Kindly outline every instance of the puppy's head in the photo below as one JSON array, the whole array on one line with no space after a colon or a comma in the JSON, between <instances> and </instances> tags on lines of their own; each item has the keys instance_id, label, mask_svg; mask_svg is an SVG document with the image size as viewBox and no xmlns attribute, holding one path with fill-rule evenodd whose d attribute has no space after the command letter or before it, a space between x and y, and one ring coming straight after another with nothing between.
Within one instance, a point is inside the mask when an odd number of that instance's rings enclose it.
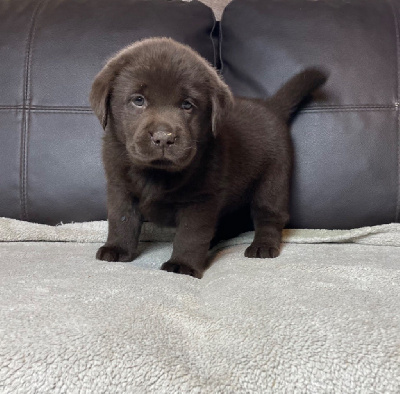
<instances>
[{"instance_id":1,"label":"puppy's head","mask_svg":"<svg viewBox=\"0 0 400 394\"><path fill-rule=\"evenodd\" d=\"M219 124L224 115L230 109L233 100L231 92L212 67L203 58L190 48L167 38L153 38L144 40L127 47L110 60L96 78L93 84L90 99L92 107L103 127L109 126L109 131L115 133L118 139L125 144L129 157L135 165L146 168L156 168L174 172L180 171L189 166L199 149L218 133Z\"/></svg>"}]
</instances>

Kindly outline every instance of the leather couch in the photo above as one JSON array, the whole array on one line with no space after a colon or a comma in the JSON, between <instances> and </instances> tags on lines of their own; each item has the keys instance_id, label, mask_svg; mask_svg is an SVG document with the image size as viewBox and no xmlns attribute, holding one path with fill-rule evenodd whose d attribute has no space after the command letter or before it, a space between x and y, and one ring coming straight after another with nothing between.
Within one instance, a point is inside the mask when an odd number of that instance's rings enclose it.
<instances>
[{"instance_id":1,"label":"leather couch","mask_svg":"<svg viewBox=\"0 0 400 394\"><path fill-rule=\"evenodd\" d=\"M168 36L190 45L216 67L237 96L267 97L291 76L307 66L318 65L331 73L328 83L293 120L292 134L295 147L295 169L293 178L290 226L298 228L351 228L399 221L400 201L399 159L400 153L399 118L400 63L399 1L353 0L344 1L336 0L315 1L301 0L234 0L225 9L220 22L216 21L211 9L196 0L21 0L13 2L0 0L0 164L0 216L48 224L89 221L106 219L105 182L100 154L102 129L89 106L88 95L93 78L110 56L133 41L152 36Z\"/></svg>"}]
</instances>

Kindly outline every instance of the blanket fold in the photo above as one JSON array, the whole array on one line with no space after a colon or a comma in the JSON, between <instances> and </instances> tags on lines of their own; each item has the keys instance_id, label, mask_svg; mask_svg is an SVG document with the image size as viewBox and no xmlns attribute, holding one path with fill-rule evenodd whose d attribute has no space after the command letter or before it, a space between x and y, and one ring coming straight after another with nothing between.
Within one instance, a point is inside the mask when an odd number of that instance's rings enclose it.
<instances>
[{"instance_id":1,"label":"blanket fold","mask_svg":"<svg viewBox=\"0 0 400 394\"><path fill-rule=\"evenodd\" d=\"M107 237L107 221L62 224L54 226L25 222L7 218L0 218L0 242L35 241L69 242L96 243L105 242ZM294 243L354 243L374 245L400 246L400 222L382 225L346 230L302 229L284 229L283 234L283 242ZM144 242L171 242L175 232L175 228L162 228L148 222L144 222L140 240ZM237 244L250 243L254 235L254 232L247 232L232 240L222 243L227 246Z\"/></svg>"}]
</instances>

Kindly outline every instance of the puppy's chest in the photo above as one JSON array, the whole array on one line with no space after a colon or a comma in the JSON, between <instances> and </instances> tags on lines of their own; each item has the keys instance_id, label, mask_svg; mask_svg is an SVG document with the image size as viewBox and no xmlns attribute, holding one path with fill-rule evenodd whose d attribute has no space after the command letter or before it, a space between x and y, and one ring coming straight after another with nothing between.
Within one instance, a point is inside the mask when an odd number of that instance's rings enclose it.
<instances>
[{"instance_id":1,"label":"puppy's chest","mask_svg":"<svg viewBox=\"0 0 400 394\"><path fill-rule=\"evenodd\" d=\"M156 223L163 226L176 226L176 214L177 210L175 206L158 202L143 200L139 202L139 209L145 220Z\"/></svg>"},{"instance_id":2,"label":"puppy's chest","mask_svg":"<svg viewBox=\"0 0 400 394\"><path fill-rule=\"evenodd\" d=\"M139 209L145 220L147 220L165 226L176 226L177 222L176 218L179 211L190 205L198 203L196 199L185 198L184 196L170 195L167 194L163 196L157 196L142 195L139 199Z\"/></svg>"},{"instance_id":3,"label":"puppy's chest","mask_svg":"<svg viewBox=\"0 0 400 394\"><path fill-rule=\"evenodd\" d=\"M147 220L165 226L176 226L176 218L178 211L189 205L194 204L200 201L201 197L198 193L180 189L176 190L169 190L167 186L162 182L156 182L150 179L144 179L136 178L133 183L133 192L138 201L139 209L145 220Z\"/></svg>"}]
</instances>

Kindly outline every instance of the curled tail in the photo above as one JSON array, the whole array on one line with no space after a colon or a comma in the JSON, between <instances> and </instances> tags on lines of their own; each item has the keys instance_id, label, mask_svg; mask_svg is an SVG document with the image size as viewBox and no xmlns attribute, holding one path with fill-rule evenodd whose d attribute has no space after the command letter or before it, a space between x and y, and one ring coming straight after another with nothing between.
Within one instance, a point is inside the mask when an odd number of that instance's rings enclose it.
<instances>
[{"instance_id":1,"label":"curled tail","mask_svg":"<svg viewBox=\"0 0 400 394\"><path fill-rule=\"evenodd\" d=\"M328 75L322 71L314 68L308 68L293 77L288 81L268 100L279 112L287 121L292 114L303 100L316 89L325 83L328 77Z\"/></svg>"}]
</instances>

